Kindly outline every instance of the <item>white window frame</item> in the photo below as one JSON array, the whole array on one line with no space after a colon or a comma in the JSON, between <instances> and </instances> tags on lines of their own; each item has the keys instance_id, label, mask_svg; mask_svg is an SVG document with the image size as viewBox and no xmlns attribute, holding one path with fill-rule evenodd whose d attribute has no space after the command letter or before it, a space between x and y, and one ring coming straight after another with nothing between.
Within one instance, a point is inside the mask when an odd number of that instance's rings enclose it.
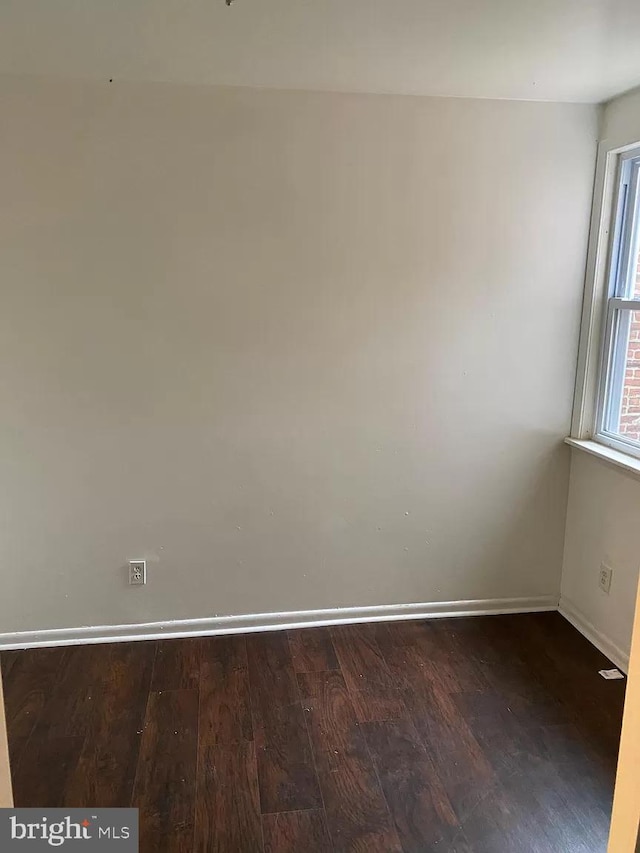
<instances>
[{"instance_id":1,"label":"white window frame","mask_svg":"<svg viewBox=\"0 0 640 853\"><path fill-rule=\"evenodd\" d=\"M637 255L637 242L640 237L640 223L625 215L625 211L637 211L636 196L640 196L640 142L618 145L611 141L604 141L599 147L597 162L579 350L576 385L570 443L592 443L640 460L640 443L609 430L611 414L616 404L609 392L616 379L619 388L625 367L620 357L620 347L614 346L621 336L620 325L633 309L640 311L640 299L626 298L633 295L622 291L623 283L630 280L629 264Z\"/></svg>"}]
</instances>

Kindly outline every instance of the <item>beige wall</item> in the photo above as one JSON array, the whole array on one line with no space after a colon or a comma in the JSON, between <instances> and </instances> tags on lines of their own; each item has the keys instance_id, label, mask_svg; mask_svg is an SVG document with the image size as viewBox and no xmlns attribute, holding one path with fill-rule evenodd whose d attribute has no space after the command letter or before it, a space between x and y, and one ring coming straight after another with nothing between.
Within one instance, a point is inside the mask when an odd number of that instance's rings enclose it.
<instances>
[{"instance_id":1,"label":"beige wall","mask_svg":"<svg viewBox=\"0 0 640 853\"><path fill-rule=\"evenodd\" d=\"M559 594L570 453L560 442L568 431L598 115L591 106L299 93L144 84L74 83L5 78L1 83L0 368L0 499L1 631L357 605ZM124 584L124 563L140 556L150 560L148 587L131 590Z\"/></svg>"},{"instance_id":2,"label":"beige wall","mask_svg":"<svg viewBox=\"0 0 640 853\"><path fill-rule=\"evenodd\" d=\"M603 116L602 139L613 139L617 145L640 141L640 87L607 103Z\"/></svg>"},{"instance_id":3,"label":"beige wall","mask_svg":"<svg viewBox=\"0 0 640 853\"><path fill-rule=\"evenodd\" d=\"M562 582L562 599L590 628L595 638L618 649L625 658L629 656L640 556L637 533L640 510L640 479L599 459L585 456L584 451L573 449ZM640 141L640 90L636 90L609 102L604 111L601 137L616 146ZM605 595L598 587L598 573L602 562L609 564L614 571L610 595Z\"/></svg>"},{"instance_id":4,"label":"beige wall","mask_svg":"<svg viewBox=\"0 0 640 853\"><path fill-rule=\"evenodd\" d=\"M594 638L606 641L601 646L621 664L629 655L640 560L637 531L640 514L640 481L636 476L577 449L572 451L572 458L562 590L563 605L568 605L598 633ZM598 585L599 568L602 562L612 567L614 572L609 595L601 591Z\"/></svg>"}]
</instances>

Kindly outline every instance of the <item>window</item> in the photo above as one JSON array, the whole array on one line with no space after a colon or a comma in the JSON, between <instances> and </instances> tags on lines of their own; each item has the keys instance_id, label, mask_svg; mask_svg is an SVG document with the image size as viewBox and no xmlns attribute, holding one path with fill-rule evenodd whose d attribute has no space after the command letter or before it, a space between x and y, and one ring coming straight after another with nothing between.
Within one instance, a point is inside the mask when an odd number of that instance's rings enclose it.
<instances>
[{"instance_id":1,"label":"window","mask_svg":"<svg viewBox=\"0 0 640 853\"><path fill-rule=\"evenodd\" d=\"M636 150L619 156L613 237L608 263L608 293L603 341L602 363L598 394L596 438L617 449L640 456L640 170L640 151Z\"/></svg>"},{"instance_id":2,"label":"window","mask_svg":"<svg viewBox=\"0 0 640 853\"><path fill-rule=\"evenodd\" d=\"M576 393L576 408L572 433L574 439L591 439L616 451L640 458L640 146L601 152L594 205L594 233L591 240Z\"/></svg>"}]
</instances>

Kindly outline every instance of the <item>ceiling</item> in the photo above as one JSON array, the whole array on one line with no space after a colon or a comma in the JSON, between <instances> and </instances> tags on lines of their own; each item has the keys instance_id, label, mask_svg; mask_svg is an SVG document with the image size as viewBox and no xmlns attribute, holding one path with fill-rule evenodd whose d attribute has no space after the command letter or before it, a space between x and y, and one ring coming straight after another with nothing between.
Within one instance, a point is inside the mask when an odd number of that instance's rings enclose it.
<instances>
[{"instance_id":1,"label":"ceiling","mask_svg":"<svg viewBox=\"0 0 640 853\"><path fill-rule=\"evenodd\" d=\"M180 82L408 94L598 102L640 84L640 0L237 0L228 8L223 0L0 0L0 72L46 74L98 79Z\"/></svg>"}]
</instances>

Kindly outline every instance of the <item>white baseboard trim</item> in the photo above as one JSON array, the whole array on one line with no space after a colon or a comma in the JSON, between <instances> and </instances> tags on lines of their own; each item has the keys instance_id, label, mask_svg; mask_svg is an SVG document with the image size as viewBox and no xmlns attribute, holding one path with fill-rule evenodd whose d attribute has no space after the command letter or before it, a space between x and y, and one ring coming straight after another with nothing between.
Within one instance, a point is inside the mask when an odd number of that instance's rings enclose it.
<instances>
[{"instance_id":1,"label":"white baseboard trim","mask_svg":"<svg viewBox=\"0 0 640 853\"><path fill-rule=\"evenodd\" d=\"M242 633L366 622L409 620L480 615L494 615L557 610L558 598L551 596L524 598L473 600L336 608L332 609L230 616L135 624L70 628L0 634L0 649L20 649L38 647L132 641Z\"/></svg>"},{"instance_id":2,"label":"white baseboard trim","mask_svg":"<svg viewBox=\"0 0 640 853\"><path fill-rule=\"evenodd\" d=\"M629 654L622 649L609 638L596 628L576 606L565 597L561 597L558 611L584 636L622 671L626 674L628 672Z\"/></svg>"}]
</instances>

